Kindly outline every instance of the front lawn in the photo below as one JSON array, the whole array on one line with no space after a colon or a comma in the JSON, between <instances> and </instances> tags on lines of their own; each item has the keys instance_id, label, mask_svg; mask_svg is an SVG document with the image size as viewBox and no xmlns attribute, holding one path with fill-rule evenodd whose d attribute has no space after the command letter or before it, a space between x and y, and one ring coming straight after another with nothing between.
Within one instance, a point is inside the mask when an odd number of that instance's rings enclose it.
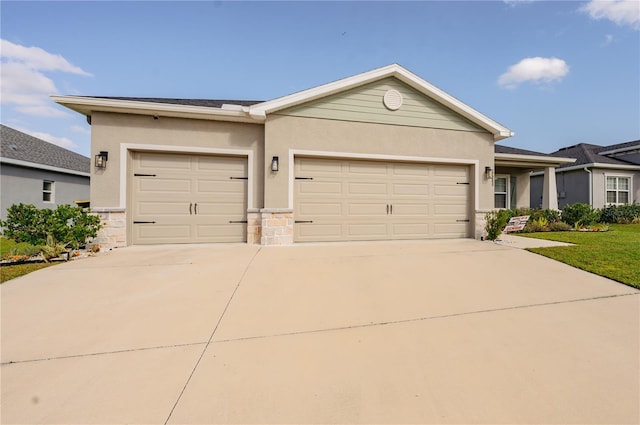
<instances>
[{"instance_id":1,"label":"front lawn","mask_svg":"<svg viewBox=\"0 0 640 425\"><path fill-rule=\"evenodd\" d=\"M22 276L35 271L44 268L57 264L58 263L29 263L25 264L20 264L0 267L0 284L12 279Z\"/></svg>"},{"instance_id":2,"label":"front lawn","mask_svg":"<svg viewBox=\"0 0 640 425\"><path fill-rule=\"evenodd\" d=\"M609 232L546 232L523 234L518 234L521 236L572 243L576 246L540 248L530 248L529 251L543 255L570 265L623 283L636 288L640 289L640 224L620 225L612 224Z\"/></svg>"}]
</instances>

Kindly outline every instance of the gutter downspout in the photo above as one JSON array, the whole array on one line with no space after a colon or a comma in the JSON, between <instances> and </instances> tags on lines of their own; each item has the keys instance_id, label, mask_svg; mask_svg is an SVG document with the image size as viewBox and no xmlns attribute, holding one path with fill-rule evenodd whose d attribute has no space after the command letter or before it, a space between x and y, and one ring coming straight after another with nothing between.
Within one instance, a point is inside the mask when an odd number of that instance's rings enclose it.
<instances>
[{"instance_id":1,"label":"gutter downspout","mask_svg":"<svg viewBox=\"0 0 640 425\"><path fill-rule=\"evenodd\" d=\"M589 174L589 178L588 183L589 181L589 187L588 191L589 195L589 204L593 209L592 198L592 172L586 167L584 167L584 170Z\"/></svg>"}]
</instances>

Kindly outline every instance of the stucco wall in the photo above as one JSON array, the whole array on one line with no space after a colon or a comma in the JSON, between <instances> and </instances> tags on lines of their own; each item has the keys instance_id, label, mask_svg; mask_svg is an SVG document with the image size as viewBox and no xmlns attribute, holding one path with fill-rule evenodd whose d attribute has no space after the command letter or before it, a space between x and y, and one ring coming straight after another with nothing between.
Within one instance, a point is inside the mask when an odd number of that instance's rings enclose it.
<instances>
[{"instance_id":1,"label":"stucco wall","mask_svg":"<svg viewBox=\"0 0 640 425\"><path fill-rule=\"evenodd\" d=\"M6 219L6 209L16 203L32 204L39 208L55 208L59 205L69 204L74 205L75 200L89 200L89 177L61 173L17 166L9 164L2 164L0 169L1 215L2 219ZM43 202L43 180L54 181L54 202Z\"/></svg>"},{"instance_id":2,"label":"stucco wall","mask_svg":"<svg viewBox=\"0 0 640 425\"><path fill-rule=\"evenodd\" d=\"M327 152L328 157L333 152L376 155L409 156L414 157L471 160L478 160L480 171L486 166L493 167L494 155L494 147L493 136L488 133L483 133L353 122L276 115L268 117L265 126L265 178L268 182L265 194L265 208L288 208L289 192L289 149L307 150ZM479 184L479 208L488 210L493 208L493 189L491 183L481 178ZM272 173L269 169L268 164L273 156L278 156L280 161L280 172ZM472 188L476 180L472 178Z\"/></svg>"},{"instance_id":3,"label":"stucco wall","mask_svg":"<svg viewBox=\"0 0 640 425\"><path fill-rule=\"evenodd\" d=\"M640 204L640 172L635 172L632 170L615 170L600 168L592 168L593 176L593 208L603 208L606 204L606 176L632 177L632 200Z\"/></svg>"},{"instance_id":4,"label":"stucco wall","mask_svg":"<svg viewBox=\"0 0 640 425\"><path fill-rule=\"evenodd\" d=\"M120 170L130 162L130 158L120 158L120 144L137 144L184 148L186 153L191 148L205 148L251 150L254 158L253 171L253 204L256 209L262 207L263 191L262 177L264 173L262 154L264 134L262 125L161 117L155 120L152 116L106 113L93 113L92 118L92 158L100 151L109 151L109 157L106 169L100 170L92 169L91 206L97 208L121 208L126 206L120 204L120 193L121 187Z\"/></svg>"}]
</instances>

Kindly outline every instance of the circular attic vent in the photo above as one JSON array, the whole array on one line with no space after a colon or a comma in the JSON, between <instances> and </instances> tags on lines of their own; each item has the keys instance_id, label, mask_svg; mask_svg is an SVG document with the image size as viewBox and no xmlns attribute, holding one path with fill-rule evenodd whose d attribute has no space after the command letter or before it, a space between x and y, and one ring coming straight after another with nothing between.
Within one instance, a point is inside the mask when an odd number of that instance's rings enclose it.
<instances>
[{"instance_id":1,"label":"circular attic vent","mask_svg":"<svg viewBox=\"0 0 640 425\"><path fill-rule=\"evenodd\" d=\"M399 109L402 105L403 99L402 95L396 90L389 90L384 94L383 101L384 105L390 110L394 111Z\"/></svg>"}]
</instances>

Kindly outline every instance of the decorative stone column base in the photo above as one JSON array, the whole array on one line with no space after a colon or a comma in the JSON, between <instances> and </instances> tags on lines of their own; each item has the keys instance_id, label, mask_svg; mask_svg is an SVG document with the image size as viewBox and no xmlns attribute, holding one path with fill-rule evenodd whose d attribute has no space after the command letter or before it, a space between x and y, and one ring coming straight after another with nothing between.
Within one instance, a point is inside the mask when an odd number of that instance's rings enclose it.
<instances>
[{"instance_id":1,"label":"decorative stone column base","mask_svg":"<svg viewBox=\"0 0 640 425\"><path fill-rule=\"evenodd\" d=\"M262 219L261 214L259 209L252 209L247 211L247 244L251 245L260 244L262 235Z\"/></svg>"},{"instance_id":2,"label":"decorative stone column base","mask_svg":"<svg viewBox=\"0 0 640 425\"><path fill-rule=\"evenodd\" d=\"M485 229L486 223L485 215L491 210L476 210L475 217L475 230L474 237L478 240L482 239L486 239L487 233Z\"/></svg>"},{"instance_id":3,"label":"decorative stone column base","mask_svg":"<svg viewBox=\"0 0 640 425\"><path fill-rule=\"evenodd\" d=\"M274 209L266 208L260 210L262 221L261 237L260 240L262 245L289 245L293 244L293 227L294 225L293 210L289 209Z\"/></svg>"},{"instance_id":4,"label":"decorative stone column base","mask_svg":"<svg viewBox=\"0 0 640 425\"><path fill-rule=\"evenodd\" d=\"M100 217L102 228L98 233L97 237L89 245L98 245L102 251L126 246L126 214L124 209L108 208L92 208L91 213Z\"/></svg>"}]
</instances>

